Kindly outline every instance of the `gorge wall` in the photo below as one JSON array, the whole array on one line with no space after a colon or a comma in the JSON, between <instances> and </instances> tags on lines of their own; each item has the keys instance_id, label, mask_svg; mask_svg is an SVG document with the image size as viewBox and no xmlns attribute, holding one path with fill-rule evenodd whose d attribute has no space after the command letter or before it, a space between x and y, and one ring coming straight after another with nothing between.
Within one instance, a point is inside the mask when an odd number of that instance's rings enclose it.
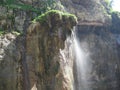
<instances>
[{"instance_id":1,"label":"gorge wall","mask_svg":"<svg viewBox=\"0 0 120 90\"><path fill-rule=\"evenodd\" d=\"M86 55L89 55L89 61L92 66L92 70L91 73L88 78L88 82L92 85L90 85L90 90L119 90L120 87L119 82L119 77L120 71L119 62L120 57L119 56L119 34L120 36L119 28L120 20L119 15L120 17L119 13L116 13L108 14L109 7L107 7L107 2L106 4L105 0L91 0L87 1L81 0L67 0L67 2L64 2L64 0L61 0L61 2L65 7L64 9L68 11L73 13L78 16L77 34L77 38L78 36L82 48Z\"/></svg>"},{"instance_id":2,"label":"gorge wall","mask_svg":"<svg viewBox=\"0 0 120 90\"><path fill-rule=\"evenodd\" d=\"M52 16L51 19L49 17L47 21L48 24L44 26L39 23L38 22L30 25L33 17L38 16L34 12L21 10L19 11L11 10L7 11L6 8L0 6L0 12L1 10L0 17L0 28L4 28L5 30L9 30L13 29L17 30L21 32L27 30L27 34L24 36L19 36L10 33L2 36L0 36L0 90L29 90L36 87L40 90L73 90L73 81L76 76L75 72L77 72L73 69L74 65L74 59L71 53L71 42L67 41L67 36L71 36L71 29L75 26L75 22L70 19L64 19L59 20L59 15ZM82 49L84 50L86 54L89 54L90 58L90 62L92 65L92 70L90 75L87 80L90 81L91 86L92 90L119 90L120 86L119 84L120 82L120 69L119 65L120 55L119 51L120 49L120 35L119 28L120 21L119 14L114 14L109 15L107 12L107 6L105 1L103 0L56 0L57 4L56 9L74 14L78 17L78 23L76 27L77 35L81 44ZM21 0L25 3L34 5L35 0ZM15 16L14 19L8 17L5 15ZM40 2L39 0L36 2ZM64 60L67 59L67 61Z\"/></svg>"},{"instance_id":3,"label":"gorge wall","mask_svg":"<svg viewBox=\"0 0 120 90\"><path fill-rule=\"evenodd\" d=\"M87 79L89 83L92 90L119 90L119 71L120 71L119 64L120 63L119 60L119 33L115 34L111 33L110 29L106 28L107 27L95 26L78 26L78 28L77 32L78 32L77 36L79 37L79 41L81 42L81 46L83 50L86 54L87 55L89 55L89 62L91 66L92 64L92 70L91 70L89 75Z\"/></svg>"},{"instance_id":4,"label":"gorge wall","mask_svg":"<svg viewBox=\"0 0 120 90\"><path fill-rule=\"evenodd\" d=\"M2 49L0 56L1 54L1 68L0 66L1 73L0 86L1 89L10 90L33 90L37 87L38 90L72 90L73 88L73 69L72 71L73 63L73 57L71 53L71 43L70 41L66 41L67 37L70 37L72 32L73 27L77 24L77 19L74 15L66 13L61 12L56 10L52 10L52 11L45 13L42 17L35 20L28 28L26 36L22 35L18 36L11 33L7 35L6 34L1 36L1 51ZM9 42L7 45L5 43ZM6 48L4 45L4 44L6 45ZM13 81L13 83L9 82ZM4 51L4 47L5 47L5 50ZM7 53L9 54L4 54Z\"/></svg>"}]
</instances>

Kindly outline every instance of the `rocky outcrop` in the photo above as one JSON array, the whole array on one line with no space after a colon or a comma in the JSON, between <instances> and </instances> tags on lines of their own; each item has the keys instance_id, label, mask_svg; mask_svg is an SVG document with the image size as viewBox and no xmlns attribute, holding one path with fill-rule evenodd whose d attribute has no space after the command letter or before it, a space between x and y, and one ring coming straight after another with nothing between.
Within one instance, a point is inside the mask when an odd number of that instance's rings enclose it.
<instances>
[{"instance_id":1,"label":"rocky outcrop","mask_svg":"<svg viewBox=\"0 0 120 90\"><path fill-rule=\"evenodd\" d=\"M78 18L79 23L77 23L81 25L85 24L89 25L93 25L95 24L99 26L104 25L110 24L111 22L111 16L107 14L107 9L106 11L107 6L105 0L75 0L48 0L48 7L52 8L53 9L61 10L62 11L66 11L76 15ZM25 7L19 6L18 7L22 9L18 9L17 6L13 9L9 9L5 7L0 6L0 12L1 10L0 17L0 27L4 29L5 30L16 30L21 32L27 28L30 24L30 22L31 20L42 12L42 7L45 7L44 4L47 1L39 0L36 1L32 0L21 0L15 3L26 5ZM32 11L31 7L30 10L26 7L30 7L30 6L36 9ZM52 3L53 2L55 1L55 7ZM4 18L1 16L5 16ZM50 4L51 3L51 6ZM43 11L44 13L44 10Z\"/></svg>"},{"instance_id":2,"label":"rocky outcrop","mask_svg":"<svg viewBox=\"0 0 120 90\"><path fill-rule=\"evenodd\" d=\"M71 31L73 27L77 22L76 23L76 18L68 14L65 15L64 13L56 11L51 11L49 12L48 12L44 15L42 15L42 18L40 18L41 16L37 19L35 20L39 22L36 22L31 25L30 26L27 33L27 44L26 49L27 47L26 54L26 63L28 70L27 69L28 74L29 82L30 89L35 83L38 89L39 90L73 90L73 85L72 87L73 79L73 75L72 71L73 61L72 56L71 56L69 51L71 44L65 45L65 42L68 43L66 40L68 38L66 37L71 35ZM47 18L47 21L42 21L46 18ZM66 57L68 60L70 61L66 61Z\"/></svg>"},{"instance_id":3,"label":"rocky outcrop","mask_svg":"<svg viewBox=\"0 0 120 90\"><path fill-rule=\"evenodd\" d=\"M70 36L73 28L77 23L77 18L73 15L54 10L52 10L40 16L34 20L33 24L31 24L27 31L26 37L23 35L17 36L13 34L7 34L0 36L0 72L1 70L0 77L0 89L3 90L32 90L36 88L39 90L72 90L73 88L72 84L73 82L73 75L72 70L73 60L69 50L71 46L70 42L66 41L68 35L69 36ZM66 61L65 57L69 59L69 61Z\"/></svg>"},{"instance_id":4,"label":"rocky outcrop","mask_svg":"<svg viewBox=\"0 0 120 90\"><path fill-rule=\"evenodd\" d=\"M105 1L103 0L88 0L90 1L86 0L60 0L61 5L65 6L64 7L63 11L64 10L65 10L74 14L78 17L78 21L79 23L77 24L82 25L86 25L84 24L89 25L96 25L100 26L105 25L110 25L111 23L111 16L107 14L107 11L103 4L104 3L105 5Z\"/></svg>"},{"instance_id":5,"label":"rocky outcrop","mask_svg":"<svg viewBox=\"0 0 120 90\"><path fill-rule=\"evenodd\" d=\"M2 28L4 30L11 31L15 30L16 31L22 32L27 30L28 27L33 19L34 18L39 15L45 12L54 8L55 10L53 3L54 5L54 1L56 0L36 0L38 1L34 0L19 0L21 1L14 0L10 1L4 0L2 0L0 4L0 28Z\"/></svg>"}]
</instances>

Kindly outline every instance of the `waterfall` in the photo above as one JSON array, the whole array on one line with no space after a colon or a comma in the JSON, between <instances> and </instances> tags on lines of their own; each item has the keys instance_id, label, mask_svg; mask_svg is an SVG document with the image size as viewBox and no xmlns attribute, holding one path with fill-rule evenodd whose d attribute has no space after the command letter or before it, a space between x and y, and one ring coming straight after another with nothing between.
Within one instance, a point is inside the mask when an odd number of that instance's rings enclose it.
<instances>
[{"instance_id":1,"label":"waterfall","mask_svg":"<svg viewBox=\"0 0 120 90\"><path fill-rule=\"evenodd\" d=\"M75 66L74 73L75 80L74 85L74 89L77 90L91 90L90 85L90 78L91 66L89 62L90 58L89 57L88 50L86 53L85 50L81 47L81 43L80 43L78 38L77 37L76 32L78 31L74 30L73 35L73 42L74 46L73 44L74 56L75 60L74 63L75 61L74 68Z\"/></svg>"}]
</instances>

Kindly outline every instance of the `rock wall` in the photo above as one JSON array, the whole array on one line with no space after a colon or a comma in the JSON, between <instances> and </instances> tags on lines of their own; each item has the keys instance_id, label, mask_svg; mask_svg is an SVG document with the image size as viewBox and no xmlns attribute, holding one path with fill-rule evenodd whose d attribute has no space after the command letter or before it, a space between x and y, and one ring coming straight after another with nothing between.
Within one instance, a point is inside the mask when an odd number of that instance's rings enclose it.
<instances>
[{"instance_id":1,"label":"rock wall","mask_svg":"<svg viewBox=\"0 0 120 90\"><path fill-rule=\"evenodd\" d=\"M48 24L42 25L41 23L37 22L31 25L30 26L27 33L27 39L26 37L27 44L26 49L27 47L26 54L26 60L27 70L30 88L36 84L38 90L73 90L73 57L71 53L71 41L67 40L66 42L67 36L68 38L71 34L71 31L73 27L75 24L73 26L73 20L72 20L68 18L70 16L64 16L64 15L58 18L58 15L60 14L55 13L57 14L53 14L54 15L54 19L52 15L52 14L48 14L50 15L50 18L48 18L49 25ZM49 24L53 24L52 27ZM76 23L75 20L74 22ZM50 20L52 21L49 21ZM69 23L66 23L67 22Z\"/></svg>"},{"instance_id":2,"label":"rock wall","mask_svg":"<svg viewBox=\"0 0 120 90\"><path fill-rule=\"evenodd\" d=\"M19 90L17 87L19 82L18 77L20 76L19 71L19 67L18 69L19 65L19 61L21 57L19 51L17 49L16 38L17 36L10 33L0 36L0 73L1 71L0 76L0 89L3 90Z\"/></svg>"},{"instance_id":3,"label":"rock wall","mask_svg":"<svg viewBox=\"0 0 120 90\"><path fill-rule=\"evenodd\" d=\"M55 5L56 4L54 8L55 9L63 11L66 11L76 15L78 18L79 23L77 24L81 24L94 25L107 25L111 24L111 16L107 14L107 10L106 9L108 5L106 4L105 0L74 0L52 0L55 1ZM0 6L0 28L3 28L5 30L16 30L22 32L23 30L25 31L28 27L33 19L35 17L40 14L41 10L40 6L41 7L44 7L40 4L44 1L40 0L35 1L33 0L22 0L17 2L17 3L21 3L26 5L30 5L34 8L36 8L38 9L37 13L30 10L18 9L8 9L4 7ZM48 6L50 7L54 6L53 4L52 6Z\"/></svg>"},{"instance_id":4,"label":"rock wall","mask_svg":"<svg viewBox=\"0 0 120 90\"><path fill-rule=\"evenodd\" d=\"M120 88L119 85L119 81L120 69L119 65L120 63L119 58L120 60L119 53L119 33L116 34L111 32L110 30L111 29L107 27L95 26L89 26L83 25L85 26L78 26L77 33L78 38L79 36L79 40L83 50L86 54L86 55L89 54L89 62L91 66L92 64L92 69L89 75L87 80L90 85L90 89L95 90L118 90Z\"/></svg>"},{"instance_id":5,"label":"rock wall","mask_svg":"<svg viewBox=\"0 0 120 90\"><path fill-rule=\"evenodd\" d=\"M30 25L30 26L27 32L27 37L18 36L18 37L12 34L8 34L0 37L0 90L34 90L36 87L39 90L73 90L73 57L71 53L71 41L65 37L71 34L71 27L67 27L71 22L66 20L66 23L52 23L54 27L50 28L49 25L49 19L48 21L48 25L44 26L37 22L37 23L31 25L30 24L33 17L35 17L37 14L27 11L19 10L21 11L9 10L9 11L5 8L0 6L0 28L2 28L9 31L13 29L21 31L25 30ZM90 79L92 83L91 88L94 90L119 90L119 86L120 80L119 82L120 69L119 64L120 54L119 52L120 48L119 21L117 22L115 21L120 19L113 14L112 17L112 22L111 20L111 16L108 15L106 9L103 4L105 0L55 0L58 2L56 8L60 10L69 12L77 15L78 19L78 35L81 45L86 52L90 52L90 57L93 71L91 72ZM20 0L26 3L31 5L36 4L32 0Z\"/></svg>"},{"instance_id":6,"label":"rock wall","mask_svg":"<svg viewBox=\"0 0 120 90\"><path fill-rule=\"evenodd\" d=\"M65 10L76 15L78 18L79 23L77 24L82 25L86 25L84 24L89 25L107 25L111 24L111 16L107 14L107 10L106 10L105 6L108 6L104 4L106 4L105 0L88 0L90 1L86 0L60 0L61 5L65 6L64 7L63 11L64 10Z\"/></svg>"},{"instance_id":7,"label":"rock wall","mask_svg":"<svg viewBox=\"0 0 120 90\"><path fill-rule=\"evenodd\" d=\"M63 14L62 12L58 11L53 11L46 13L44 17L42 19L47 19L43 22L35 22L28 28L26 36L24 35L17 36L11 33L0 36L0 66L1 64L0 71L1 71L0 78L0 86L1 90L33 90L36 88L39 90L72 90L73 88L73 84L72 86L73 81L73 77L72 70L73 61L72 56L69 51L71 44L70 46L70 41L66 41L68 35L69 36L70 36L73 28L77 23L77 18L74 16L70 14ZM65 60L70 59L69 62Z\"/></svg>"}]
</instances>

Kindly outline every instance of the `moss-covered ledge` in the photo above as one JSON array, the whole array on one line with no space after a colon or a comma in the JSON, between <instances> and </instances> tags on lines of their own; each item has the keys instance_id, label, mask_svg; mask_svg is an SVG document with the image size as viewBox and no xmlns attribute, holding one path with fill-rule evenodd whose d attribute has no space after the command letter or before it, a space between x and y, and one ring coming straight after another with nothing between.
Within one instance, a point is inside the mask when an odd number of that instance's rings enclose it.
<instances>
[{"instance_id":1,"label":"moss-covered ledge","mask_svg":"<svg viewBox=\"0 0 120 90\"><path fill-rule=\"evenodd\" d=\"M71 28L77 24L77 17L75 15L67 13L57 10L51 10L37 17L33 20L33 23L39 22L41 24L45 26L48 26L50 28L55 26L60 27L62 24L62 26L66 26L67 28Z\"/></svg>"},{"instance_id":2,"label":"moss-covered ledge","mask_svg":"<svg viewBox=\"0 0 120 90\"><path fill-rule=\"evenodd\" d=\"M28 29L27 32L28 36L29 34L33 34L37 33L38 35L38 31L41 35L43 32L47 34L47 33L53 35L53 36L57 36L63 39L63 41L66 40L66 36L71 35L71 30L72 32L73 28L77 23L77 17L75 15L68 13L57 10L51 10L35 18L32 22L32 23Z\"/></svg>"}]
</instances>

